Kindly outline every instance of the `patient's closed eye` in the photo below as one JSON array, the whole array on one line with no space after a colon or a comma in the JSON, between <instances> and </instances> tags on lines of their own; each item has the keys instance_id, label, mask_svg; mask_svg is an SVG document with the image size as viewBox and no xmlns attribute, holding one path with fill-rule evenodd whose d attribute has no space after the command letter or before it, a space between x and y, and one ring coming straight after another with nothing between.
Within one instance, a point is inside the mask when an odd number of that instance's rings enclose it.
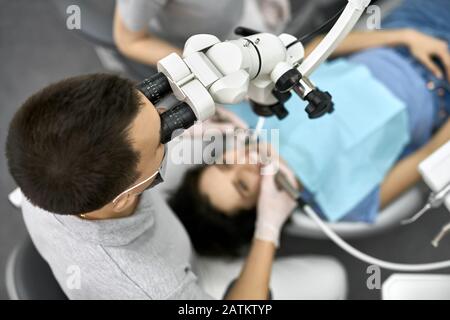
<instances>
[{"instance_id":1,"label":"patient's closed eye","mask_svg":"<svg viewBox=\"0 0 450 320\"><path fill-rule=\"evenodd\" d=\"M237 190L242 197L244 197L248 196L249 190L248 184L244 182L245 181L239 179L235 184Z\"/></svg>"},{"instance_id":2,"label":"patient's closed eye","mask_svg":"<svg viewBox=\"0 0 450 320\"><path fill-rule=\"evenodd\" d=\"M248 191L248 187L246 183L244 181L240 180L241 181L238 181L239 186L242 190L247 191Z\"/></svg>"}]
</instances>

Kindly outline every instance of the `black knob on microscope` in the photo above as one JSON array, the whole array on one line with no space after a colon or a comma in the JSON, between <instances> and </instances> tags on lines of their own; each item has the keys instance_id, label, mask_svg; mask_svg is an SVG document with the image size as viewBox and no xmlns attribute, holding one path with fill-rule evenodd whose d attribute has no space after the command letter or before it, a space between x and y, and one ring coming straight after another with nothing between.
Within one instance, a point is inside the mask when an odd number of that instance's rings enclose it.
<instances>
[{"instance_id":1,"label":"black knob on microscope","mask_svg":"<svg viewBox=\"0 0 450 320\"><path fill-rule=\"evenodd\" d=\"M325 92L321 91L316 88L309 93L305 98L309 103L305 109L310 119L314 119L320 117L326 113L330 113L334 111L334 104L332 101L332 97L330 93L325 91Z\"/></svg>"},{"instance_id":2,"label":"black knob on microscope","mask_svg":"<svg viewBox=\"0 0 450 320\"><path fill-rule=\"evenodd\" d=\"M301 73L295 68L294 68L287 71L276 81L275 85L275 89L278 91L283 93L289 91L295 86L298 84L302 77Z\"/></svg>"},{"instance_id":3,"label":"black knob on microscope","mask_svg":"<svg viewBox=\"0 0 450 320\"><path fill-rule=\"evenodd\" d=\"M284 103L279 102L272 106L272 111L279 120L281 120L285 118L289 113L287 109L285 108Z\"/></svg>"}]
</instances>

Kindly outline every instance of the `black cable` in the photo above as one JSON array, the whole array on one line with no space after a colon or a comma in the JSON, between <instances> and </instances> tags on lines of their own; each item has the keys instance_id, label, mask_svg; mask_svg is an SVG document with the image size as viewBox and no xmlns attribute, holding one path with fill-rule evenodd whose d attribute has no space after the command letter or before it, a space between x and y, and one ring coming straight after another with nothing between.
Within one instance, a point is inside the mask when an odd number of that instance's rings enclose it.
<instances>
[{"instance_id":1,"label":"black cable","mask_svg":"<svg viewBox=\"0 0 450 320\"><path fill-rule=\"evenodd\" d=\"M338 19L340 15L344 10L346 6L344 6L335 14L316 29L305 35L301 36L298 40L299 42L304 43L309 41L313 37L314 37L319 34L331 24L336 22ZM371 5L377 2L379 0L372 0L370 4Z\"/></svg>"},{"instance_id":2,"label":"black cable","mask_svg":"<svg viewBox=\"0 0 450 320\"><path fill-rule=\"evenodd\" d=\"M319 34L332 23L334 23L339 17L345 8L345 6L342 8L335 14L316 29L305 35L304 35L298 39L298 41L304 43L310 40L314 37Z\"/></svg>"}]
</instances>

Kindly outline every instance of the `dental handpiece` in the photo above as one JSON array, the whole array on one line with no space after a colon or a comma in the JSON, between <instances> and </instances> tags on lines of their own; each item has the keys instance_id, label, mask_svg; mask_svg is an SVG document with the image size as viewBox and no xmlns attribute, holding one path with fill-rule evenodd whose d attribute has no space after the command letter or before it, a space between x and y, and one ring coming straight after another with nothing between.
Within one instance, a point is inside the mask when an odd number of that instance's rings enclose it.
<instances>
[{"instance_id":1,"label":"dental handpiece","mask_svg":"<svg viewBox=\"0 0 450 320\"><path fill-rule=\"evenodd\" d=\"M440 207L444 202L447 195L450 195L450 183L437 192L432 192L428 198L427 202L422 209L413 216L410 218L402 221L403 226L404 225L412 223L416 221L430 209Z\"/></svg>"},{"instance_id":2,"label":"dental handpiece","mask_svg":"<svg viewBox=\"0 0 450 320\"><path fill-rule=\"evenodd\" d=\"M287 178L285 174L280 171L278 171L275 176L275 181L278 187L283 190L294 200L298 201L300 197L300 191L291 184Z\"/></svg>"},{"instance_id":3,"label":"dental handpiece","mask_svg":"<svg viewBox=\"0 0 450 320\"><path fill-rule=\"evenodd\" d=\"M450 223L446 224L431 242L434 247L438 247L442 239L450 233Z\"/></svg>"}]
</instances>

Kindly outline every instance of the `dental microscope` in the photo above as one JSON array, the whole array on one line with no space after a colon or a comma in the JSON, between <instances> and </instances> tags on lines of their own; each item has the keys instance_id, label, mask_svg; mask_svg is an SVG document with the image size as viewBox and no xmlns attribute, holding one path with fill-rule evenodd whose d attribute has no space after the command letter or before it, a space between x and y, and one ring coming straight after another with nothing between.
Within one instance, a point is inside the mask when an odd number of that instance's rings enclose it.
<instances>
[{"instance_id":1,"label":"dental microscope","mask_svg":"<svg viewBox=\"0 0 450 320\"><path fill-rule=\"evenodd\" d=\"M278 35L262 33L243 27L238 28L234 31L241 38L222 42L214 35L202 34L191 36L185 44L182 56L173 53L160 60L157 64L158 73L138 85L138 89L154 104L169 94L173 94L179 102L161 115L161 142L166 143L174 137L174 132L188 128L196 121L203 121L214 115L216 104L236 104L248 98L254 112L261 117L275 116L282 119L289 114L283 104L291 97L291 91L295 92L302 99L309 102L305 110L311 120L333 111L333 103L330 93L321 90L312 83L308 77L334 50L351 30L370 3L370 0L348 0L347 4L334 25L317 47L304 59L304 45L295 37L285 33Z\"/></svg>"}]
</instances>

